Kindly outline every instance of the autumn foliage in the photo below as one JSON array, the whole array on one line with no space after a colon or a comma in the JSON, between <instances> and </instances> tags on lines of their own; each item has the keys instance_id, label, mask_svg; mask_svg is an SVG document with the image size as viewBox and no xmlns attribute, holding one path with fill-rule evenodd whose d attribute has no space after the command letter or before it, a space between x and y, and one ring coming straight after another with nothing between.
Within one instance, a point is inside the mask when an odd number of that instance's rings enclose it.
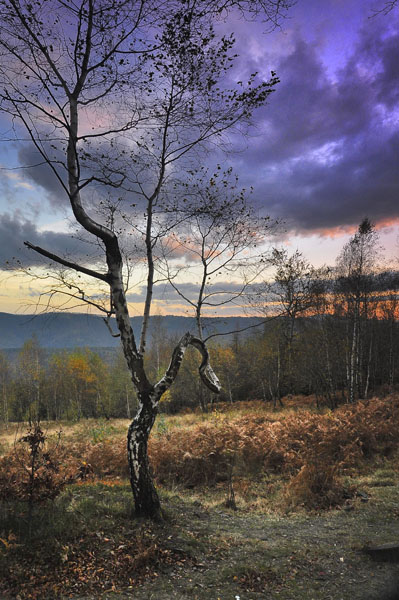
<instances>
[{"instance_id":1,"label":"autumn foliage","mask_svg":"<svg viewBox=\"0 0 399 600\"><path fill-rule=\"evenodd\" d=\"M343 474L349 474L376 455L389 455L399 444L397 425L399 421L399 397L393 397L384 400L376 399L342 407L333 413L321 415L305 411L284 417L280 420L272 421L265 413L257 415L255 411L247 416L230 419L222 415L220 419L168 435L152 438L150 445L150 455L157 479L163 483L181 483L188 486L211 485L226 478L234 455L236 475L252 473L256 477L268 472L280 473L287 481L286 498L289 505L301 504L311 508L327 508L341 502L346 491L340 479Z\"/></svg>"},{"instance_id":2,"label":"autumn foliage","mask_svg":"<svg viewBox=\"0 0 399 600\"><path fill-rule=\"evenodd\" d=\"M307 409L298 412L282 413L278 420L275 414L266 412L264 403L246 403L243 413L216 410L206 421L191 423L185 427L169 427L165 423L150 439L149 452L153 473L160 485L211 486L228 480L234 466L234 475L260 477L268 473L280 474L286 482L286 498L289 505L301 504L313 508L329 507L342 501L344 491L340 478L344 474L349 475L375 456L387 456L398 447L399 396L393 396L383 399L373 399L343 406L333 412L319 414ZM37 496L43 499L52 498L69 482L124 479L128 476L125 439L105 436L100 439L65 441L51 447L43 443L37 465ZM26 498L29 481L29 453L25 443L21 440L0 462L1 497Z\"/></svg>"}]
</instances>

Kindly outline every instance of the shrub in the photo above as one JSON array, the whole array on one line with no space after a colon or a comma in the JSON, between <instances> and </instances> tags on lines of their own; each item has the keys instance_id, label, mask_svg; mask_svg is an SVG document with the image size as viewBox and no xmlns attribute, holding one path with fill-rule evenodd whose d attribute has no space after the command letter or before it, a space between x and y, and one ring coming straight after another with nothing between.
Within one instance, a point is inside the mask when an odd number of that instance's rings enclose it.
<instances>
[{"instance_id":1,"label":"shrub","mask_svg":"<svg viewBox=\"0 0 399 600\"><path fill-rule=\"evenodd\" d=\"M345 487L337 476L338 465L327 465L321 462L315 463L306 462L295 476L293 476L286 487L285 493L286 501L289 506L294 506L301 505L307 508L313 509L322 508L329 508L341 504L346 495L347 491Z\"/></svg>"},{"instance_id":2,"label":"shrub","mask_svg":"<svg viewBox=\"0 0 399 600\"><path fill-rule=\"evenodd\" d=\"M124 439L120 440L113 439L95 444L87 444L82 453L86 462L90 465L91 471L95 476L100 478L107 477L119 477L126 478L129 474L127 459L126 443Z\"/></svg>"},{"instance_id":3,"label":"shrub","mask_svg":"<svg viewBox=\"0 0 399 600\"><path fill-rule=\"evenodd\" d=\"M240 438L234 425L228 426L210 423L204 423L189 429L180 431L174 435L151 437L149 446L151 465L158 480L165 483L182 483L188 485L195 485L204 484L211 485L219 481L228 479L232 455L236 454L239 450Z\"/></svg>"},{"instance_id":4,"label":"shrub","mask_svg":"<svg viewBox=\"0 0 399 600\"><path fill-rule=\"evenodd\" d=\"M16 442L13 449L5 456L0 459L0 500L20 500L28 502L31 511L34 504L55 498L69 481L73 480L77 465L72 459L65 460L62 450L58 442L49 443L39 424L35 423L28 429L27 433Z\"/></svg>"},{"instance_id":5,"label":"shrub","mask_svg":"<svg viewBox=\"0 0 399 600\"><path fill-rule=\"evenodd\" d=\"M150 463L158 483L181 484L188 486L209 485L231 480L233 464L235 476L273 472L291 479L287 491L288 502L317 506L331 506L342 499L342 488L339 477L377 455L386 456L399 446L397 427L399 420L399 395L381 399L375 399L341 407L334 412L321 415L306 410L293 414L281 413L280 420L274 420L246 405L244 415L220 410L202 423L186 420L189 426L177 427L164 420L149 440ZM59 444L41 438L42 433L31 431L0 461L0 499L18 498L26 500L30 489L36 502L56 496L66 483L86 479L115 479L128 477L128 469L125 439L114 438L99 439L96 443L81 440ZM34 462L35 480L33 491L29 479L32 475L32 449L37 445Z\"/></svg>"}]
</instances>

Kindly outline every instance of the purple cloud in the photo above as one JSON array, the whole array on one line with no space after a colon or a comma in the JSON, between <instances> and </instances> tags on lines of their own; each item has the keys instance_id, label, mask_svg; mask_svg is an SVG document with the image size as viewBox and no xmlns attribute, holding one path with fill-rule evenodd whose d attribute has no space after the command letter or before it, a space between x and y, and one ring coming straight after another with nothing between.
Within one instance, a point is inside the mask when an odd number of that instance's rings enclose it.
<instances>
[{"instance_id":1,"label":"purple cloud","mask_svg":"<svg viewBox=\"0 0 399 600\"><path fill-rule=\"evenodd\" d=\"M345 26L344 9L342 19L330 20L338 9L334 2L326 3L325 17L320 12L320 3L312 0L308 4L309 16L302 4L298 3L295 18L282 25L293 27L287 32L285 44L273 36L259 37L264 27L259 23L230 22L220 25L226 33L236 29L238 36L238 50L241 55L235 68L230 74L232 80L245 79L256 70L268 78L271 69L276 69L281 82L265 107L256 112L256 136L249 139L247 151L232 157L209 155L205 161L211 165L217 162L232 164L240 176L240 185L255 188L254 198L263 211L273 217L285 220L289 230L304 234L339 227L356 226L365 215L377 223L387 223L399 219L399 121L399 62L397 58L399 35L394 27L398 12L372 19L369 9L364 3L349 2L349 10L362 15L364 23L360 31L354 30L354 21L347 24L348 32L342 39L358 37L350 52L342 52L338 42L330 39ZM46 168L38 167L30 173L31 179L46 189L52 202L62 204L67 200L53 175ZM22 164L36 162L31 149L25 148L19 152ZM298 24L306 23L306 35L301 35ZM243 146L242 139L232 137L233 145ZM328 53L323 45L328 40ZM333 56L334 48L339 60Z\"/></svg>"},{"instance_id":2,"label":"purple cloud","mask_svg":"<svg viewBox=\"0 0 399 600\"><path fill-rule=\"evenodd\" d=\"M397 59L399 35L383 29L387 23L381 22L378 27L374 21L367 22L351 55L332 79L320 57L318 46L297 36L292 52L280 59L277 69L281 82L269 105L260 111L261 133L250 141L248 151L234 160L237 171L245 174L240 183L255 186L257 203L274 217L283 218L290 229L302 233L324 230L334 227L356 225L366 214L375 222L390 222L399 218L399 125L398 121L399 99L399 67Z\"/></svg>"}]
</instances>

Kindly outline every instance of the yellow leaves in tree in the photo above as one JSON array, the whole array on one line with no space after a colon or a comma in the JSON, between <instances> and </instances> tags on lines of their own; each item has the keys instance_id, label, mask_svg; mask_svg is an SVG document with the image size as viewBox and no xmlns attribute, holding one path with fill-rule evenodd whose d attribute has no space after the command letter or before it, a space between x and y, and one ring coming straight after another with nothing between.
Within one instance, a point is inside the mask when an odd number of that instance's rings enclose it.
<instances>
[{"instance_id":1,"label":"yellow leaves in tree","mask_svg":"<svg viewBox=\"0 0 399 600\"><path fill-rule=\"evenodd\" d=\"M96 378L92 371L87 359L84 355L72 355L69 357L68 366L70 371L73 376L78 378L87 384L94 382Z\"/></svg>"}]
</instances>

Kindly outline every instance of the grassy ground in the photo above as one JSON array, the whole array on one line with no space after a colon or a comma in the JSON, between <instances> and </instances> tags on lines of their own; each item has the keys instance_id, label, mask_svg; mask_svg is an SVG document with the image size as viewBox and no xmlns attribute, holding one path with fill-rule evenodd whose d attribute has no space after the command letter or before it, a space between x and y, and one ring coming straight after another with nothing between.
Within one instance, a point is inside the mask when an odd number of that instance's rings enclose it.
<instances>
[{"instance_id":1,"label":"grassy ground","mask_svg":"<svg viewBox=\"0 0 399 600\"><path fill-rule=\"evenodd\" d=\"M366 545L399 541L399 492L398 455L370 460L359 472L346 477L351 494L335 510L306 512L303 507L290 508L285 501L286 478L277 473L264 473L257 476L242 473L232 476L238 510L226 509L225 502L229 492L227 481L221 481L209 487L159 486L166 519L160 525L134 519L131 492L126 481L113 478L70 485L53 501L35 508L30 520L26 504L3 503L0 508L0 598L38 599L67 598L94 600L98 598L148 600L186 599L191 600L236 600L276 599L293 600L392 600L399 597L399 568L397 563L375 562L363 551ZM70 440L105 436L116 440L125 434L125 422L93 423L68 428L67 436ZM197 415L158 419L154 434L177 433L205 418ZM278 413L271 413L270 418L278 419ZM216 414L205 419L220 419Z\"/></svg>"},{"instance_id":2,"label":"grassy ground","mask_svg":"<svg viewBox=\"0 0 399 600\"><path fill-rule=\"evenodd\" d=\"M130 421L126 419L95 419L89 418L79 422L57 421L43 422L42 427L47 435L56 436L61 431L63 439L68 441L85 439L94 442L100 437L109 439L125 437ZM198 411L175 415L159 414L153 431L155 435L169 431L184 429L203 423L213 423L245 416L254 416L254 402L241 402L234 404L215 405L208 413L202 413ZM285 400L285 410L272 411L269 404L256 403L257 414L266 415L269 421L276 421L301 412L304 408L321 414L327 410L316 410L314 404L305 397L300 396ZM25 433L29 423L11 423L6 426L0 422L0 455L10 449L18 438Z\"/></svg>"},{"instance_id":3,"label":"grassy ground","mask_svg":"<svg viewBox=\"0 0 399 600\"><path fill-rule=\"evenodd\" d=\"M65 441L81 440L84 439L94 443L98 437L117 438L126 435L127 429L130 421L123 419L113 419L109 421L94 419L86 419L77 423L73 423L64 421L58 422L43 422L41 425L46 435L50 437L57 437L60 432L63 439ZM15 443L26 431L29 426L29 423L9 423L6 428L4 424L0 424L0 455L5 453L11 449Z\"/></svg>"},{"instance_id":4,"label":"grassy ground","mask_svg":"<svg viewBox=\"0 0 399 600\"><path fill-rule=\"evenodd\" d=\"M335 510L320 514L295 513L291 514L232 511L222 506L209 508L183 493L162 492L167 521L162 524L151 524L135 520L132 515L131 494L127 485L90 484L70 487L46 510L37 510L33 517L30 536L26 523L26 514L22 512L11 517L3 511L1 525L7 527L0 554L1 576L0 597L5 598L115 598L130 597L138 600L151 599L233 600L237 595L243 600L263 598L337 600L387 600L399 582L398 565L373 562L362 550L369 543L384 543L399 540L399 484L379 486L382 479L377 478L367 484L359 480L359 485L371 497L367 503L355 499L350 505L352 510Z\"/></svg>"}]
</instances>

